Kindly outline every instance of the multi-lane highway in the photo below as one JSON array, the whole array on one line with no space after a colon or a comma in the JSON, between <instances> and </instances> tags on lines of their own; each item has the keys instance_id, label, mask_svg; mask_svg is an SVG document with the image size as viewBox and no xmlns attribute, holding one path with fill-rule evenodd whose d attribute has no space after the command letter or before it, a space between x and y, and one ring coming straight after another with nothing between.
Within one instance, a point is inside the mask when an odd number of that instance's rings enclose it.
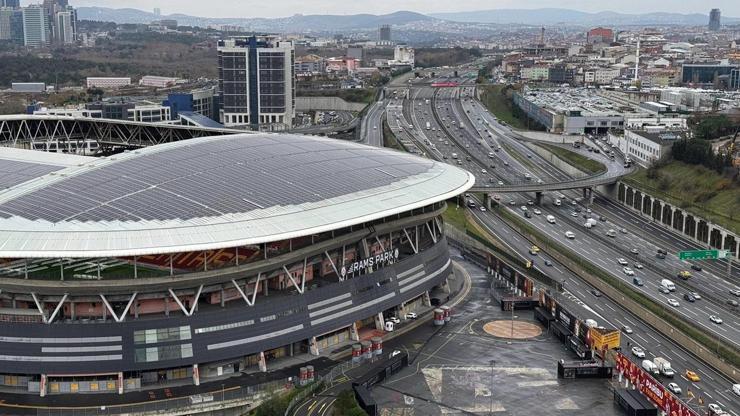
<instances>
[{"instance_id":1,"label":"multi-lane highway","mask_svg":"<svg viewBox=\"0 0 740 416\"><path fill-rule=\"evenodd\" d=\"M727 345L737 345L740 335L736 310L725 304L738 277L736 269L729 280L716 265L705 265L702 272L692 271L694 276L686 282L675 278L677 273L690 267L675 256L676 249L692 247L690 243L664 230L658 233L644 233L655 226L627 209L602 197L597 197L595 206L586 206L577 191L564 191L547 195L541 207L526 205L535 195L523 193L497 195L505 208L523 216L522 204L532 213L536 207L540 213L525 219L606 271L624 280L626 284L633 284L633 276L626 275L623 267L628 266L645 285L635 287L668 309L692 322ZM519 141L475 100L464 97L473 95L468 91L458 88L436 90L424 87L411 89L410 100L404 100L402 112L389 113L389 121L405 127L405 132L414 138L429 157L456 164L474 173L477 178L476 187L494 189L502 184L526 181L560 181L570 179ZM691 385L679 377L676 381L681 385L706 394L705 400L715 399L736 412L732 405L730 382L668 340L648 328L607 299L590 297L583 283L551 259L552 267L544 266L544 255L534 261L547 274L561 275L575 286L578 296L616 327L629 324L636 332L627 338L653 354L675 359L678 370L696 369L708 376L702 382ZM475 211L478 220L502 240L516 246L517 252L526 253L531 245L493 214ZM658 291L659 281L669 278L679 285L676 292L665 294ZM617 154L614 160L600 155L601 162L616 169L624 168ZM589 214L596 219L604 217L592 230L584 227L584 214ZM694 291L704 296L692 303L685 301L681 295ZM658 247L669 251L666 259L655 258ZM710 315L721 317L725 322L719 325L708 320ZM675 298L680 304L679 308L668 305L667 298ZM566 230L577 234L575 239L565 238ZM617 237L607 237L606 231L614 229ZM545 220L547 214L554 217L554 224ZM554 199L563 197L560 205L554 205ZM622 266L617 261L621 258L628 263Z\"/></svg>"}]
</instances>

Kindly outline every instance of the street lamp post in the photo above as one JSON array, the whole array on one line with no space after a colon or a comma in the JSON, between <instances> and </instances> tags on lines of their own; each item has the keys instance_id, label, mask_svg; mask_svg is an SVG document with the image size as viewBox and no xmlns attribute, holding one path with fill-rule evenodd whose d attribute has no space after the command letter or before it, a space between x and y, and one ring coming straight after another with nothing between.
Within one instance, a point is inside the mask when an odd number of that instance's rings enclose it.
<instances>
[{"instance_id":1,"label":"street lamp post","mask_svg":"<svg viewBox=\"0 0 740 416\"><path fill-rule=\"evenodd\" d=\"M495 360L490 360L489 363L491 368L490 381L490 387L489 391L490 397L490 404L489 413L493 415L493 380L494 374L493 370L495 365Z\"/></svg>"}]
</instances>

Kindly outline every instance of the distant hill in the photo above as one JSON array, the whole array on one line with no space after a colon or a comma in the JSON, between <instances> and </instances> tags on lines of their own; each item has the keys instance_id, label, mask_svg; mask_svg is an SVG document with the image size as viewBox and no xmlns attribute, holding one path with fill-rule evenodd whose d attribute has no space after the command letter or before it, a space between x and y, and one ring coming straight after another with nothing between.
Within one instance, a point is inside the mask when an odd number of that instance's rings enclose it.
<instances>
[{"instance_id":1,"label":"distant hill","mask_svg":"<svg viewBox=\"0 0 740 416\"><path fill-rule=\"evenodd\" d=\"M708 15L698 14L663 13L628 14L607 11L595 13L588 13L570 9L550 8L540 9L498 9L463 12L442 13L430 14L429 16L440 19L461 22L544 25L567 24L587 26L598 25L622 26L631 25L666 25L670 24L683 25L708 25ZM722 16L722 23L739 23L740 19Z\"/></svg>"},{"instance_id":2,"label":"distant hill","mask_svg":"<svg viewBox=\"0 0 740 416\"><path fill-rule=\"evenodd\" d=\"M437 19L421 14L407 11L401 11L390 14L382 15L363 14L351 15L297 15L281 18L208 18L176 14L164 16L157 16L149 12L131 8L117 9L98 7L79 7L77 10L79 19L99 21L107 21L119 23L135 23L142 24L161 19L176 19L179 25L199 26L204 27L211 25L221 25L225 24L242 26L248 30L272 32L298 31L309 32L329 32L347 30L374 29L383 24L400 25L416 22L432 21Z\"/></svg>"}]
</instances>

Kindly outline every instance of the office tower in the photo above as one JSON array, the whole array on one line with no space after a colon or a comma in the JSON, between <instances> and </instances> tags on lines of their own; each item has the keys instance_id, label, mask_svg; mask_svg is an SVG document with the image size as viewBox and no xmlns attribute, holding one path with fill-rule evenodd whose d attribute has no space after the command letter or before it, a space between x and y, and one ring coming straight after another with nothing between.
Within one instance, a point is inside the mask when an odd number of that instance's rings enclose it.
<instances>
[{"instance_id":1,"label":"office tower","mask_svg":"<svg viewBox=\"0 0 740 416\"><path fill-rule=\"evenodd\" d=\"M37 5L31 5L23 9L22 13L23 19L24 45L28 47L38 47L45 46L48 42L48 35L46 15L44 8Z\"/></svg>"},{"instance_id":2,"label":"office tower","mask_svg":"<svg viewBox=\"0 0 740 416\"><path fill-rule=\"evenodd\" d=\"M153 12L156 17L160 17L161 15L161 9L159 8L155 8L154 7Z\"/></svg>"},{"instance_id":3,"label":"office tower","mask_svg":"<svg viewBox=\"0 0 740 416\"><path fill-rule=\"evenodd\" d=\"M62 44L73 44L76 39L76 11L71 7L67 7L66 10L57 12L55 16L54 35L55 43Z\"/></svg>"},{"instance_id":4,"label":"office tower","mask_svg":"<svg viewBox=\"0 0 740 416\"><path fill-rule=\"evenodd\" d=\"M720 30L721 22L720 24L721 14L720 9L715 8L710 11L709 23L708 28L712 31L716 31Z\"/></svg>"},{"instance_id":5,"label":"office tower","mask_svg":"<svg viewBox=\"0 0 740 416\"><path fill-rule=\"evenodd\" d=\"M0 7L0 42L10 41L11 37L11 18L14 10L10 8L4 7Z\"/></svg>"},{"instance_id":6,"label":"office tower","mask_svg":"<svg viewBox=\"0 0 740 416\"><path fill-rule=\"evenodd\" d=\"M219 88L222 105L220 116L221 122L228 126L249 126L253 129L268 130L279 130L291 127L295 111L295 89L294 46L292 42L280 41L268 36L252 36L250 37L237 37L218 41Z\"/></svg>"},{"instance_id":7,"label":"office tower","mask_svg":"<svg viewBox=\"0 0 740 416\"><path fill-rule=\"evenodd\" d=\"M390 42L391 40L391 29L390 25L382 25L379 29L379 41L382 42Z\"/></svg>"},{"instance_id":8,"label":"office tower","mask_svg":"<svg viewBox=\"0 0 740 416\"><path fill-rule=\"evenodd\" d=\"M0 7L5 7L16 8L20 7L20 0L0 0Z\"/></svg>"}]
</instances>

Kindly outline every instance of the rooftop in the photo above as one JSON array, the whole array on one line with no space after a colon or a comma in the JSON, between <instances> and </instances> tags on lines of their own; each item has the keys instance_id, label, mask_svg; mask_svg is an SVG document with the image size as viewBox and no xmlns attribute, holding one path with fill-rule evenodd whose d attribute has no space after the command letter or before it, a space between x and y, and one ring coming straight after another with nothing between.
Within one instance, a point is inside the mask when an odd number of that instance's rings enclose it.
<instances>
[{"instance_id":1,"label":"rooftop","mask_svg":"<svg viewBox=\"0 0 740 416\"><path fill-rule=\"evenodd\" d=\"M470 173L449 165L399 152L331 139L294 135L259 133L199 138L149 147L105 158L67 159L67 155L43 154L45 158L63 157L65 163L39 163L39 152L0 148L0 173L12 170L17 163L28 163L22 171L28 173L8 184L0 193L0 257L72 257L125 256L216 249L293 238L337 229L397 214L447 199L463 192L473 186L474 178ZM27 154L27 159L19 158L19 152Z\"/></svg>"}]
</instances>

